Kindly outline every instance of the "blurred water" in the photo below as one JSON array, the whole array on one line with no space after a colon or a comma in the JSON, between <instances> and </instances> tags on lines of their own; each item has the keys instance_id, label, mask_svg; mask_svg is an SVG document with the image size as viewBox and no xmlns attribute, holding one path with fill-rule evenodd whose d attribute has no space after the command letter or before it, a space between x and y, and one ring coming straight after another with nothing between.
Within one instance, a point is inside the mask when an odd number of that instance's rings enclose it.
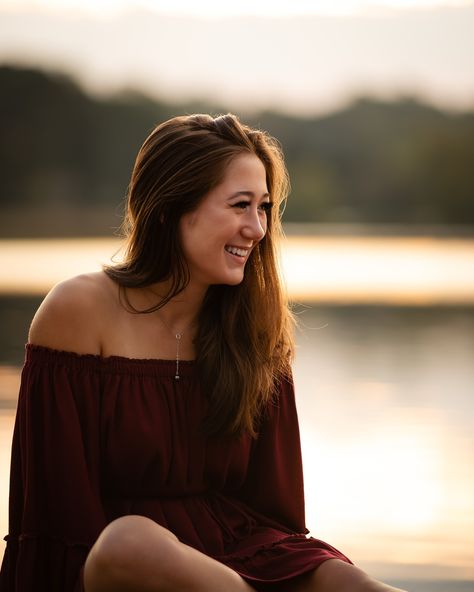
<instances>
[{"instance_id":1,"label":"blurred water","mask_svg":"<svg viewBox=\"0 0 474 592\"><path fill-rule=\"evenodd\" d=\"M329 303L349 304L354 303L421 305L453 304L458 305L474 305L474 239L467 237L437 236L395 236L381 233L374 235L348 235L340 236L291 234L284 240L281 251L283 272L292 298ZM0 294L43 294L59 281L76 274L101 269L102 263L108 263L113 255L120 256L121 241L114 239L102 238L94 239L17 240L0 240Z\"/></svg>"},{"instance_id":2,"label":"blurred water","mask_svg":"<svg viewBox=\"0 0 474 592\"><path fill-rule=\"evenodd\" d=\"M300 324L295 374L300 413L306 478L308 524L316 536L332 541L363 567L384 578L474 578L474 404L473 393L474 309L340 308L311 308L299 314Z\"/></svg>"}]
</instances>

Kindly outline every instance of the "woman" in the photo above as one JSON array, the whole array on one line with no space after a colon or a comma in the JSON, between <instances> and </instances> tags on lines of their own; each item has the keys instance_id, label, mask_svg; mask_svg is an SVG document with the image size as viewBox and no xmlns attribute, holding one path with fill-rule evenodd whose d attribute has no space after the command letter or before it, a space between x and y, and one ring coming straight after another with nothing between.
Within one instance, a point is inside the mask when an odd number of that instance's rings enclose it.
<instances>
[{"instance_id":1,"label":"woman","mask_svg":"<svg viewBox=\"0 0 474 592\"><path fill-rule=\"evenodd\" d=\"M331 545L306 536L299 438L290 367L292 349L291 318L279 281L275 250L280 233L279 208L287 193L287 176L278 144L266 134L243 126L235 116L192 115L169 120L152 131L138 154L130 185L126 220L127 248L123 262L61 283L47 296L32 322L22 380L12 454L10 527L1 578L1 591L47 590L51 592L190 591L379 591L392 589L370 579Z\"/></svg>"}]
</instances>

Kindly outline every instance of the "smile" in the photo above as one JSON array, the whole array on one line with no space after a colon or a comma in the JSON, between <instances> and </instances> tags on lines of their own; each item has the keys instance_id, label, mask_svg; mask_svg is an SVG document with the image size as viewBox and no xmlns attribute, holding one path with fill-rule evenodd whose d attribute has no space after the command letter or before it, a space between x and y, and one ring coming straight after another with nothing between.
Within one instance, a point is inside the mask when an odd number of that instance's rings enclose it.
<instances>
[{"instance_id":1,"label":"smile","mask_svg":"<svg viewBox=\"0 0 474 592\"><path fill-rule=\"evenodd\" d=\"M246 257L249 251L249 249L241 248L230 246L225 246L225 250L230 253L237 256L242 257Z\"/></svg>"}]
</instances>

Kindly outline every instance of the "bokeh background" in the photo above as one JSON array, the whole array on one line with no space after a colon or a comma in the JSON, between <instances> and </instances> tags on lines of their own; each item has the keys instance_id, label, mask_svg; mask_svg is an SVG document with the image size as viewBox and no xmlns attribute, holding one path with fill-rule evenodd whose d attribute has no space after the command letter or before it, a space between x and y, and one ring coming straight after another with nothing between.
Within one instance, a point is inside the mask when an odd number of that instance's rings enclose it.
<instances>
[{"instance_id":1,"label":"bokeh background","mask_svg":"<svg viewBox=\"0 0 474 592\"><path fill-rule=\"evenodd\" d=\"M139 146L155 124L171 116L190 112L233 113L275 135L283 144L293 188L284 215L286 239L282 249L283 271L299 322L295 371L305 467L308 525L313 535L329 541L374 575L415 592L474 589L474 366L474 3L457 1L319 0L215 2L211 0L100 0L0 0L0 528L6 535L10 444L24 345L30 320L45 293L55 282L80 272L97 269L120 249L119 229L129 175Z\"/></svg>"}]
</instances>

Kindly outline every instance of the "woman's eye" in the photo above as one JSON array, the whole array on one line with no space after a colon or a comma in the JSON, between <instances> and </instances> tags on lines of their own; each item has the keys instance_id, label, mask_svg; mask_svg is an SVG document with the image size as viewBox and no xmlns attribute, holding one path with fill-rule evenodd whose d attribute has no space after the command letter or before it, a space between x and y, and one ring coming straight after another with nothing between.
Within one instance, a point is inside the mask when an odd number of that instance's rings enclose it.
<instances>
[{"instance_id":1,"label":"woman's eye","mask_svg":"<svg viewBox=\"0 0 474 592\"><path fill-rule=\"evenodd\" d=\"M273 204L272 202L264 202L258 206L259 209L265 212L269 211L272 208ZM246 201L242 201L233 205L232 207L239 209L245 209L251 205L251 202Z\"/></svg>"}]
</instances>

